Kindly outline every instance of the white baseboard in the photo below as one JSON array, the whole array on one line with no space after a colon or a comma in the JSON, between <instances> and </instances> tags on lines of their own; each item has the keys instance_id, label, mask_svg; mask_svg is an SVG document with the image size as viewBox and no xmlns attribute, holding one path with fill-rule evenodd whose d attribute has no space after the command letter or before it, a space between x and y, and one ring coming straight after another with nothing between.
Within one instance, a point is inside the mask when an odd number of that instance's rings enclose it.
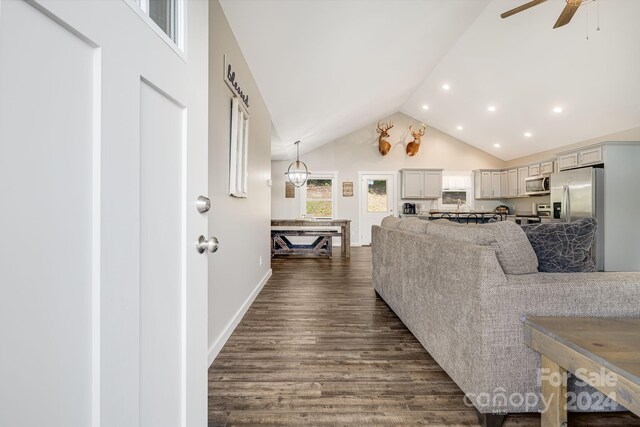
<instances>
[{"instance_id":1,"label":"white baseboard","mask_svg":"<svg viewBox=\"0 0 640 427\"><path fill-rule=\"evenodd\" d=\"M260 282L248 297L229 322L221 334L216 339L209 349L208 356L208 361L210 367L211 365L231 335L244 316L259 293L272 275L272 271L270 268Z\"/></svg>"}]
</instances>

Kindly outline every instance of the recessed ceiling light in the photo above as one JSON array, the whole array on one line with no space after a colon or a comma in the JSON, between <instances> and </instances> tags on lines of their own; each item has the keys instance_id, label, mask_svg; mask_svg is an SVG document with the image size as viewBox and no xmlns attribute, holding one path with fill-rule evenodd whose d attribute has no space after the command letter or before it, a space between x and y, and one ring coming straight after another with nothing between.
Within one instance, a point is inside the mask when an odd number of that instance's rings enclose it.
<instances>
[{"instance_id":1,"label":"recessed ceiling light","mask_svg":"<svg viewBox=\"0 0 640 427\"><path fill-rule=\"evenodd\" d=\"M463 130L463 126L459 125L456 127L458 130Z\"/></svg>"},{"instance_id":2,"label":"recessed ceiling light","mask_svg":"<svg viewBox=\"0 0 640 427\"><path fill-rule=\"evenodd\" d=\"M422 104L422 109L427 110L429 109L429 106L425 104L423 106Z\"/></svg>"},{"instance_id":3,"label":"recessed ceiling light","mask_svg":"<svg viewBox=\"0 0 640 427\"><path fill-rule=\"evenodd\" d=\"M553 112L557 113L561 113L563 112L563 108L559 106L553 108Z\"/></svg>"},{"instance_id":4,"label":"recessed ceiling light","mask_svg":"<svg viewBox=\"0 0 640 427\"><path fill-rule=\"evenodd\" d=\"M532 137L532 133L530 132L526 132L525 131L524 136L528 138L531 137Z\"/></svg>"},{"instance_id":5,"label":"recessed ceiling light","mask_svg":"<svg viewBox=\"0 0 640 427\"><path fill-rule=\"evenodd\" d=\"M500 144L496 143L492 145L496 148L500 148Z\"/></svg>"},{"instance_id":6,"label":"recessed ceiling light","mask_svg":"<svg viewBox=\"0 0 640 427\"><path fill-rule=\"evenodd\" d=\"M445 90L449 90L450 88L449 84L446 84L446 83L442 85L442 88Z\"/></svg>"},{"instance_id":7,"label":"recessed ceiling light","mask_svg":"<svg viewBox=\"0 0 640 427\"><path fill-rule=\"evenodd\" d=\"M488 111L493 112L494 112L496 111L496 107L492 105L488 106Z\"/></svg>"}]
</instances>

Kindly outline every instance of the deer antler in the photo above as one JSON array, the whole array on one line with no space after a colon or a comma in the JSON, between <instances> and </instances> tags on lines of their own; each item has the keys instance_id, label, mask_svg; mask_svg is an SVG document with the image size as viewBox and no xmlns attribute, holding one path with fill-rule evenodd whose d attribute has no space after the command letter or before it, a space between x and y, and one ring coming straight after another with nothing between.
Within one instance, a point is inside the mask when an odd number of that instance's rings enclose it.
<instances>
[{"instance_id":1,"label":"deer antler","mask_svg":"<svg viewBox=\"0 0 640 427\"><path fill-rule=\"evenodd\" d=\"M381 128L381 126L380 122L378 122L377 127L377 132L380 133L385 132L392 128L394 125L390 122L384 123Z\"/></svg>"},{"instance_id":2,"label":"deer antler","mask_svg":"<svg viewBox=\"0 0 640 427\"><path fill-rule=\"evenodd\" d=\"M414 137L418 136L424 136L426 128L426 125L422 124L421 125L420 130L418 131L413 130L412 125L409 126L410 131Z\"/></svg>"}]
</instances>

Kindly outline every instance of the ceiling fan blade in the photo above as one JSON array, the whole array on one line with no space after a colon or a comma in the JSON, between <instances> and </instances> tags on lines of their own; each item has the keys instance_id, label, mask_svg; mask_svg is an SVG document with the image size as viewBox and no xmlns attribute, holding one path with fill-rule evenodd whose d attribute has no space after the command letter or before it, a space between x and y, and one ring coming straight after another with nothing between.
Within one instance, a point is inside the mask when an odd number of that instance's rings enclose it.
<instances>
[{"instance_id":1,"label":"ceiling fan blade","mask_svg":"<svg viewBox=\"0 0 640 427\"><path fill-rule=\"evenodd\" d=\"M521 12L537 5L543 3L548 0L533 0L529 2L519 6L501 14L501 18L506 18L515 14Z\"/></svg>"},{"instance_id":2,"label":"ceiling fan blade","mask_svg":"<svg viewBox=\"0 0 640 427\"><path fill-rule=\"evenodd\" d=\"M569 23L581 4L583 0L572 0L571 3L567 2L567 4L553 27L554 29L565 25Z\"/></svg>"}]
</instances>

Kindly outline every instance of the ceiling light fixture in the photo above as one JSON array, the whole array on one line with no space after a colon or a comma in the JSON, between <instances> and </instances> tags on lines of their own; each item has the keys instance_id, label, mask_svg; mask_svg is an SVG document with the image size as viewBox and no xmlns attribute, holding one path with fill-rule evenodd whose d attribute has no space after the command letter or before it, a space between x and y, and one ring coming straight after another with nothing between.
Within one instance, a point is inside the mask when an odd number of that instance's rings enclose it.
<instances>
[{"instance_id":1,"label":"ceiling light fixture","mask_svg":"<svg viewBox=\"0 0 640 427\"><path fill-rule=\"evenodd\" d=\"M531 137L532 137L532 133L530 132L526 132L525 131L524 136L528 138Z\"/></svg>"},{"instance_id":2,"label":"ceiling light fixture","mask_svg":"<svg viewBox=\"0 0 640 427\"><path fill-rule=\"evenodd\" d=\"M449 84L446 84L446 83L442 85L442 88L445 90L449 90L450 88Z\"/></svg>"},{"instance_id":3,"label":"ceiling light fixture","mask_svg":"<svg viewBox=\"0 0 640 427\"><path fill-rule=\"evenodd\" d=\"M458 130L463 130L463 126L459 125L456 127Z\"/></svg>"},{"instance_id":4,"label":"ceiling light fixture","mask_svg":"<svg viewBox=\"0 0 640 427\"><path fill-rule=\"evenodd\" d=\"M488 111L493 112L494 112L496 111L496 107L492 105L488 106Z\"/></svg>"},{"instance_id":5,"label":"ceiling light fixture","mask_svg":"<svg viewBox=\"0 0 640 427\"><path fill-rule=\"evenodd\" d=\"M500 148L500 144L496 143L492 145L496 148Z\"/></svg>"},{"instance_id":6,"label":"ceiling light fixture","mask_svg":"<svg viewBox=\"0 0 640 427\"><path fill-rule=\"evenodd\" d=\"M429 106L425 104L423 106L422 104L422 109L424 110L428 110L429 108Z\"/></svg>"},{"instance_id":7,"label":"ceiling light fixture","mask_svg":"<svg viewBox=\"0 0 640 427\"><path fill-rule=\"evenodd\" d=\"M305 184L310 173L305 163L299 160L299 145L300 141L296 141L294 144L296 145L297 153L296 161L291 164L288 169L285 173L292 184L296 187L300 187Z\"/></svg>"},{"instance_id":8,"label":"ceiling light fixture","mask_svg":"<svg viewBox=\"0 0 640 427\"><path fill-rule=\"evenodd\" d=\"M563 108L559 106L553 108L553 112L557 113L561 113L563 112Z\"/></svg>"}]
</instances>

